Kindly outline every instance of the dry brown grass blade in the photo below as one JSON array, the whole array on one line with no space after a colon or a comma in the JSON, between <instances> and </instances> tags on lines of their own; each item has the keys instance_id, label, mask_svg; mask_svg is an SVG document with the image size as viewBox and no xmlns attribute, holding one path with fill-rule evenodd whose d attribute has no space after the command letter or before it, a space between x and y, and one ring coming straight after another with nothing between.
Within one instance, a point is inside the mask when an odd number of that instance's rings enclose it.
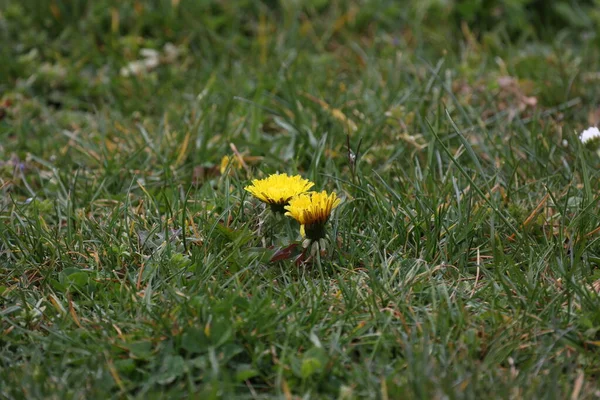
<instances>
[{"instance_id":1,"label":"dry brown grass blade","mask_svg":"<svg viewBox=\"0 0 600 400\"><path fill-rule=\"evenodd\" d=\"M549 194L546 194L540 202L527 218L524 222L523 225L524 227L530 224L542 208L543 208L550 196Z\"/></svg>"}]
</instances>

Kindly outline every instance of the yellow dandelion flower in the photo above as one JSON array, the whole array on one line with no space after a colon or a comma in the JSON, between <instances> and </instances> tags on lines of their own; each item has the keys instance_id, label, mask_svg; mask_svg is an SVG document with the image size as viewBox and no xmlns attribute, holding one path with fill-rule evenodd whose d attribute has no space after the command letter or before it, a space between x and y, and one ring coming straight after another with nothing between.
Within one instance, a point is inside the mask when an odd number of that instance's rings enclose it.
<instances>
[{"instance_id":1,"label":"yellow dandelion flower","mask_svg":"<svg viewBox=\"0 0 600 400\"><path fill-rule=\"evenodd\" d=\"M274 174L264 179L254 179L251 184L244 189L261 201L270 205L273 211L283 213L284 209L291 199L300 194L307 192L314 184L298 175L294 176L289 176L285 174Z\"/></svg>"},{"instance_id":2,"label":"yellow dandelion flower","mask_svg":"<svg viewBox=\"0 0 600 400\"><path fill-rule=\"evenodd\" d=\"M314 241L325 238L325 225L334 209L339 205L341 201L335 193L328 194L326 191L303 194L293 198L289 201L289 205L285 207L287 211L285 215L289 216L298 221L301 225L300 229L302 236Z\"/></svg>"},{"instance_id":3,"label":"yellow dandelion flower","mask_svg":"<svg viewBox=\"0 0 600 400\"><path fill-rule=\"evenodd\" d=\"M231 157L226 155L221 159L220 167L220 171L221 175L225 174L225 173L229 167L229 174L232 174L234 170L241 169L242 167L242 163L241 163L239 158L235 156Z\"/></svg>"}]
</instances>

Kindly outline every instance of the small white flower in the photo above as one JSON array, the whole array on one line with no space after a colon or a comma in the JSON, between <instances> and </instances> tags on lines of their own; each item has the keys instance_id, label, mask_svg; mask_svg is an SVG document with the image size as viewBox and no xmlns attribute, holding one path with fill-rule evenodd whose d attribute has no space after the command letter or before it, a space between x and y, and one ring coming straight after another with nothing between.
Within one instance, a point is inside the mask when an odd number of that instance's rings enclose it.
<instances>
[{"instance_id":1,"label":"small white flower","mask_svg":"<svg viewBox=\"0 0 600 400\"><path fill-rule=\"evenodd\" d=\"M142 48L140 51L141 56L146 59L158 59L160 56L160 52L154 49L148 48Z\"/></svg>"},{"instance_id":2,"label":"small white flower","mask_svg":"<svg viewBox=\"0 0 600 400\"><path fill-rule=\"evenodd\" d=\"M126 77L134 75L141 75L149 72L159 66L160 62L160 52L154 49L146 48L140 49L140 53L143 58L140 60L136 60L131 62L126 66L121 68L120 72L121 76Z\"/></svg>"},{"instance_id":3,"label":"small white flower","mask_svg":"<svg viewBox=\"0 0 600 400\"><path fill-rule=\"evenodd\" d=\"M585 130L580 134L579 138L584 146L595 149L600 145L600 130L596 127L590 127Z\"/></svg>"},{"instance_id":4,"label":"small white flower","mask_svg":"<svg viewBox=\"0 0 600 400\"><path fill-rule=\"evenodd\" d=\"M121 68L120 73L121 76L126 77L133 75L139 75L145 72L145 66L146 68L145 60L137 60L129 63L125 66Z\"/></svg>"}]
</instances>

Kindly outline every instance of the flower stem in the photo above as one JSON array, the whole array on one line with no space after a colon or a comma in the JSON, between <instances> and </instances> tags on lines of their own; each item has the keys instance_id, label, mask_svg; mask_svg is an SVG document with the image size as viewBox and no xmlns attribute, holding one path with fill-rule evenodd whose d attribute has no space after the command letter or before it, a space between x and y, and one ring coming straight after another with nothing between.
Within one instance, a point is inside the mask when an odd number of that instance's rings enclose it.
<instances>
[{"instance_id":1,"label":"flower stem","mask_svg":"<svg viewBox=\"0 0 600 400\"><path fill-rule=\"evenodd\" d=\"M320 275L322 287L322 290L326 290L325 276L324 273L321 259L320 250L320 246L318 242L316 243L317 249L316 254L314 255L316 259L317 265Z\"/></svg>"}]
</instances>

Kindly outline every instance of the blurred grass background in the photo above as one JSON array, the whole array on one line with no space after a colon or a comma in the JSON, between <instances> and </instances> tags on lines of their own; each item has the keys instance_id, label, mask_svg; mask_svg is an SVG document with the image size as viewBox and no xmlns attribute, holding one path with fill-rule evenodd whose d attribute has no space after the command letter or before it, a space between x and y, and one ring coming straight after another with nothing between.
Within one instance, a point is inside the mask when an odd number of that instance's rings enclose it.
<instances>
[{"instance_id":1,"label":"blurred grass background","mask_svg":"<svg viewBox=\"0 0 600 400\"><path fill-rule=\"evenodd\" d=\"M598 157L580 146L576 133L600 121L600 1L523 0L327 1L116 1L0 0L0 367L0 396L8 398L182 397L217 398L597 398L599 326ZM276 171L301 174L345 199L330 223L335 245L320 271L310 265L298 266L290 259L271 261L275 251L259 236L260 209L242 190L249 180ZM248 168L220 171L222 157L237 154L248 159ZM349 163L347 144L355 151L362 142L356 166ZM275 239L277 247L294 243L283 236Z\"/></svg>"}]
</instances>

